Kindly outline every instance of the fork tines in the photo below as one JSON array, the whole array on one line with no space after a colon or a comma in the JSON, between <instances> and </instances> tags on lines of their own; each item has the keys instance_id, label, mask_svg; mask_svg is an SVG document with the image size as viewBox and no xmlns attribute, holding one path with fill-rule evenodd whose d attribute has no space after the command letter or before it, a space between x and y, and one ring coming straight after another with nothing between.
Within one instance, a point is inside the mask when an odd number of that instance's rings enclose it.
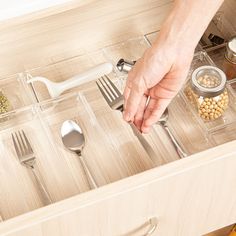
<instances>
[{"instance_id":1,"label":"fork tines","mask_svg":"<svg viewBox=\"0 0 236 236\"><path fill-rule=\"evenodd\" d=\"M102 94L103 94L104 98L108 98L111 102L117 98L121 97L122 95L120 91L118 89L110 79L108 76L105 75L96 81L98 87ZM99 84L98 82L99 80Z\"/></svg>"},{"instance_id":2,"label":"fork tines","mask_svg":"<svg viewBox=\"0 0 236 236\"><path fill-rule=\"evenodd\" d=\"M20 160L23 156L28 155L33 153L33 151L28 139L26 136L24 131L22 130L12 133L12 137L13 143L18 157Z\"/></svg>"}]
</instances>

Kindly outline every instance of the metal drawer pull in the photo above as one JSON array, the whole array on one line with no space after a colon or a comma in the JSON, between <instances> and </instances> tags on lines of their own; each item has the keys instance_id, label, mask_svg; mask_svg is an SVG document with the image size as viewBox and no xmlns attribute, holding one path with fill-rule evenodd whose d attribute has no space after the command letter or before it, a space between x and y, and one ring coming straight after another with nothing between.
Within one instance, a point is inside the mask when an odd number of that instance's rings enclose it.
<instances>
[{"instance_id":1,"label":"metal drawer pull","mask_svg":"<svg viewBox=\"0 0 236 236\"><path fill-rule=\"evenodd\" d=\"M153 217L149 219L149 222L150 226L148 232L142 236L149 236L153 234L157 228L157 224L158 222L156 217Z\"/></svg>"}]
</instances>

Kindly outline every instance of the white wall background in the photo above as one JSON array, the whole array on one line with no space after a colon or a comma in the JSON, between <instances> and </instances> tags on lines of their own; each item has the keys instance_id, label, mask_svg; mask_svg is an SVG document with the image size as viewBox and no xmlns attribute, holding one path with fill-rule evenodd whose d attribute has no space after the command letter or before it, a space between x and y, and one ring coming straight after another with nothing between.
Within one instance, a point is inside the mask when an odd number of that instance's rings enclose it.
<instances>
[{"instance_id":1,"label":"white wall background","mask_svg":"<svg viewBox=\"0 0 236 236\"><path fill-rule=\"evenodd\" d=\"M43 9L67 2L71 1L69 0L0 0L0 21L3 20L9 19L14 17L19 16L38 11Z\"/></svg>"}]
</instances>

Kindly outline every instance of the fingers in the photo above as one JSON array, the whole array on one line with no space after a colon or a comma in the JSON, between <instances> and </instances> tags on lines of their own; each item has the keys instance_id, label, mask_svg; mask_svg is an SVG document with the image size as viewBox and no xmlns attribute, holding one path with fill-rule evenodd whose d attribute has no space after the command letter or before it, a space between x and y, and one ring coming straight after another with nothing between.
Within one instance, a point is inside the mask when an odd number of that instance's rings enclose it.
<instances>
[{"instance_id":1,"label":"fingers","mask_svg":"<svg viewBox=\"0 0 236 236\"><path fill-rule=\"evenodd\" d=\"M134 117L137 112L138 108L142 98L143 94L144 93L132 88L132 90L130 92L129 98L126 103L124 114L124 119L128 122L132 122L134 121Z\"/></svg>"},{"instance_id":2,"label":"fingers","mask_svg":"<svg viewBox=\"0 0 236 236\"><path fill-rule=\"evenodd\" d=\"M128 80L127 80L125 89L124 90L124 94L123 92L124 98L124 111L126 109L127 101L128 98L130 94L131 88L131 82L130 84Z\"/></svg>"},{"instance_id":3,"label":"fingers","mask_svg":"<svg viewBox=\"0 0 236 236\"><path fill-rule=\"evenodd\" d=\"M157 122L160 118L164 111L170 103L171 99L165 99L155 98L151 98L148 103L144 113L143 122L141 127L141 131L144 133L148 133L150 130L151 126Z\"/></svg>"},{"instance_id":4,"label":"fingers","mask_svg":"<svg viewBox=\"0 0 236 236\"><path fill-rule=\"evenodd\" d=\"M145 92L146 88L145 84L142 78L137 76L133 73L131 72L129 75L125 90L124 95L125 99L125 103L123 116L126 121L129 122L133 122L134 120L134 118L137 112L142 99Z\"/></svg>"},{"instance_id":5,"label":"fingers","mask_svg":"<svg viewBox=\"0 0 236 236\"><path fill-rule=\"evenodd\" d=\"M147 102L148 98L148 95L144 94L139 105L137 112L134 118L134 123L139 130L141 131L141 127L143 122L143 117Z\"/></svg>"}]
</instances>

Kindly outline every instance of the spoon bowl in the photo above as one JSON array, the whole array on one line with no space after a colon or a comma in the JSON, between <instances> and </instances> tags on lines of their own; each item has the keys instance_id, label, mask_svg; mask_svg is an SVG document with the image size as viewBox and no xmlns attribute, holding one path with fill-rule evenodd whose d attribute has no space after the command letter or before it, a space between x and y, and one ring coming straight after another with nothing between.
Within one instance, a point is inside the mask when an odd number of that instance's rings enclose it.
<instances>
[{"instance_id":1,"label":"spoon bowl","mask_svg":"<svg viewBox=\"0 0 236 236\"><path fill-rule=\"evenodd\" d=\"M71 120L68 120L64 122L61 128L61 133L63 144L70 150L77 153L81 153L85 145L85 139L82 130L78 124Z\"/></svg>"}]
</instances>

